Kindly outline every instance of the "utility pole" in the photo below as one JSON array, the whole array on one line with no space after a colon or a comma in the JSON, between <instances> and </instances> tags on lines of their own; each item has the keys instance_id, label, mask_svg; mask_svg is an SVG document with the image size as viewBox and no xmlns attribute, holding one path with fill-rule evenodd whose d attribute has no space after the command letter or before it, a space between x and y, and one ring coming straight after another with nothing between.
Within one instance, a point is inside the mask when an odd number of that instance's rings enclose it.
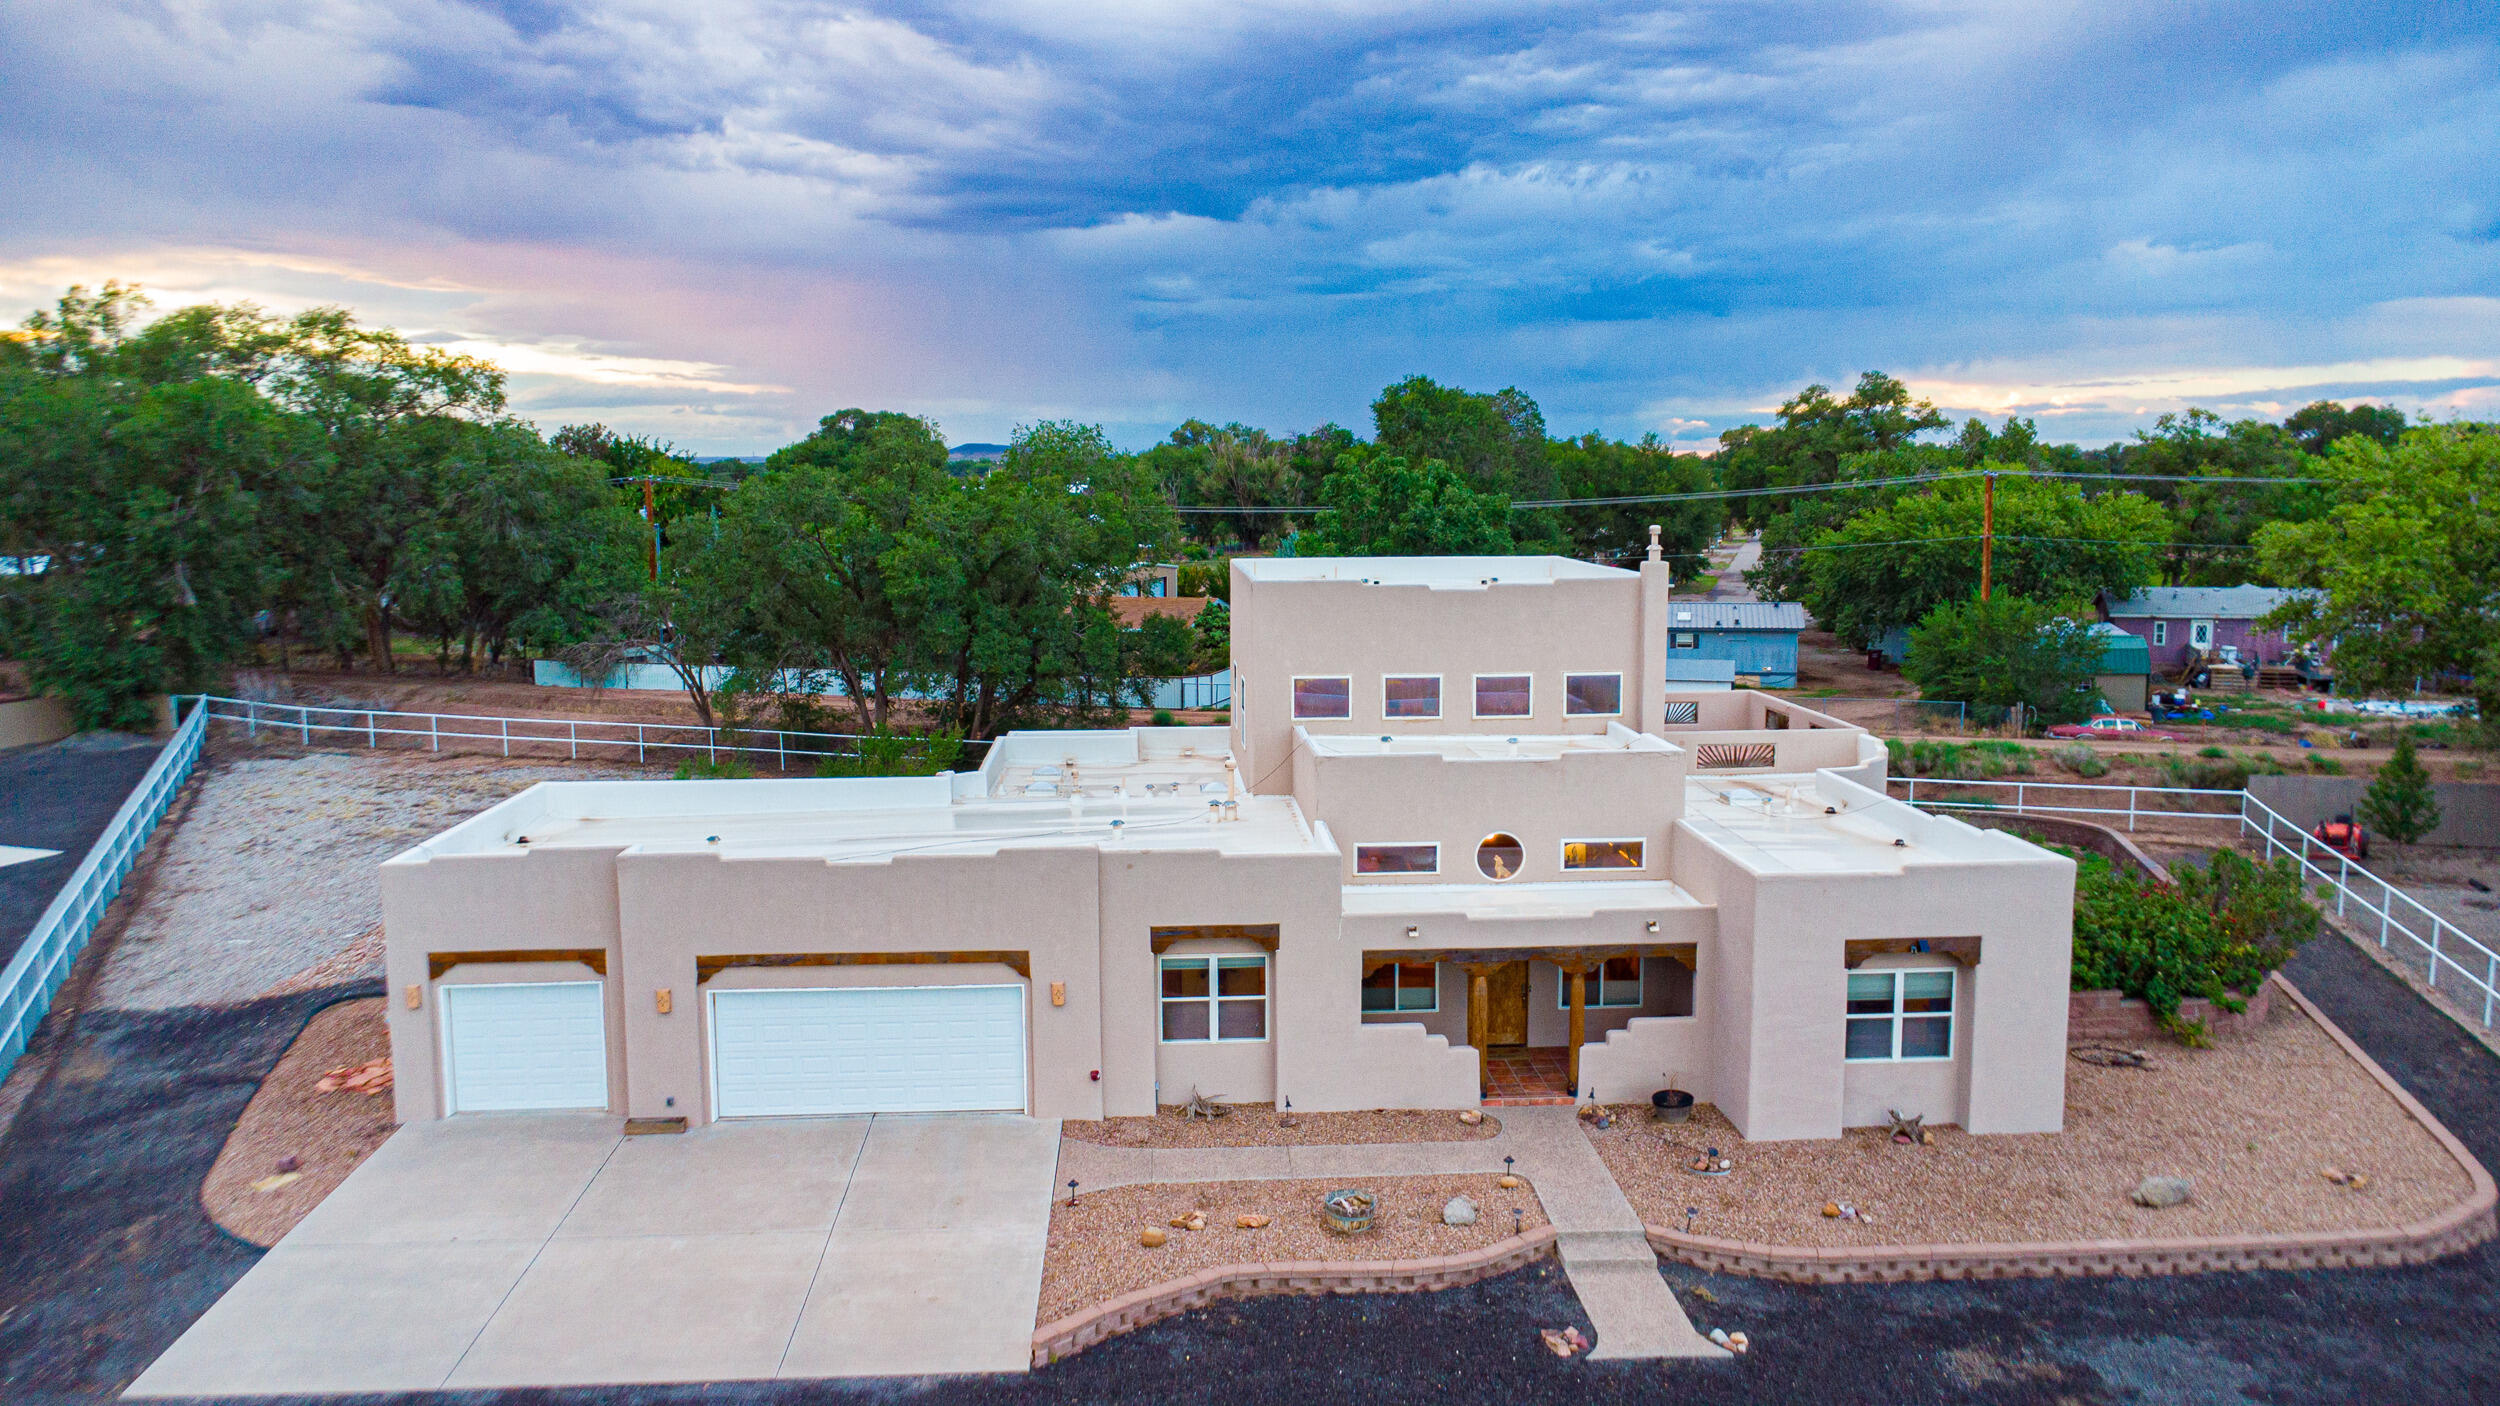
<instances>
[{"instance_id":1,"label":"utility pole","mask_svg":"<svg viewBox=\"0 0 2500 1406\"><path fill-rule=\"evenodd\" d=\"M1983 475L1983 518L1980 597L1982 603L1989 601L1991 583L1993 532L1993 486L1996 475L1994 471L1985 471Z\"/></svg>"}]
</instances>

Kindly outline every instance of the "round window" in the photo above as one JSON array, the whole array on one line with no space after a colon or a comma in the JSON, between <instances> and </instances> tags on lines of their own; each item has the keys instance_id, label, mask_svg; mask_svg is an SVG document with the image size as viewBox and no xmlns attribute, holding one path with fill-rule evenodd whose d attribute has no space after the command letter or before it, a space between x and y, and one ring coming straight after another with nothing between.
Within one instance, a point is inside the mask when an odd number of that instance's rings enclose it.
<instances>
[{"instance_id":1,"label":"round window","mask_svg":"<svg viewBox=\"0 0 2500 1406\"><path fill-rule=\"evenodd\" d=\"M1522 846L1516 838L1506 833L1496 833L1483 840L1478 849L1476 858L1480 871L1490 878L1497 880L1507 880L1518 875L1523 856Z\"/></svg>"}]
</instances>

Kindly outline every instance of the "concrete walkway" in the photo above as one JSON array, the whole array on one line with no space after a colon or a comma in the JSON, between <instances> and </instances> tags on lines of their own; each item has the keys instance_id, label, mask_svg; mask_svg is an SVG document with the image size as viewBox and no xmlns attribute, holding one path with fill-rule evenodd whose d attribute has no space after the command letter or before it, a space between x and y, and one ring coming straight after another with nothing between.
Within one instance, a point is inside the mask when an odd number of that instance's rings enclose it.
<instances>
[{"instance_id":1,"label":"concrete walkway","mask_svg":"<svg viewBox=\"0 0 2500 1406\"><path fill-rule=\"evenodd\" d=\"M1509 1107L1498 1110L1503 1132L1493 1138L1463 1142L1194 1149L1123 1148L1062 1139L1057 1182L1076 1179L1082 1188L1103 1189L1134 1183L1307 1178L1372 1178L1502 1171L1507 1155L1534 1187L1552 1225L1564 1267L1595 1331L1594 1358L1714 1357L1727 1355L1697 1333L1662 1278L1637 1216L1577 1122L1574 1108Z\"/></svg>"},{"instance_id":2,"label":"concrete walkway","mask_svg":"<svg viewBox=\"0 0 2500 1406\"><path fill-rule=\"evenodd\" d=\"M1053 1123L1003 1116L900 1116L723 1123L678 1136L622 1138L619 1119L584 1115L482 1115L404 1127L222 1297L131 1386L129 1396L333 1393L1027 1370L1047 1232Z\"/></svg>"}]
</instances>

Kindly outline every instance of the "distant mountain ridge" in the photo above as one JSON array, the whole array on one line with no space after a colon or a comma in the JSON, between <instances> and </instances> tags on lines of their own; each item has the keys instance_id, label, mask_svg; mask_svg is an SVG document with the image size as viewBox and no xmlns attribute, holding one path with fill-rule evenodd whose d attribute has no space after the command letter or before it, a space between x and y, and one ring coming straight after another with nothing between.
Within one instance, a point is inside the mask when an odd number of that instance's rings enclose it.
<instances>
[{"instance_id":1,"label":"distant mountain ridge","mask_svg":"<svg viewBox=\"0 0 2500 1406\"><path fill-rule=\"evenodd\" d=\"M950 448L948 453L949 461L982 460L997 460L1003 458L1009 447L1005 444L997 443L976 442L957 445Z\"/></svg>"}]
</instances>

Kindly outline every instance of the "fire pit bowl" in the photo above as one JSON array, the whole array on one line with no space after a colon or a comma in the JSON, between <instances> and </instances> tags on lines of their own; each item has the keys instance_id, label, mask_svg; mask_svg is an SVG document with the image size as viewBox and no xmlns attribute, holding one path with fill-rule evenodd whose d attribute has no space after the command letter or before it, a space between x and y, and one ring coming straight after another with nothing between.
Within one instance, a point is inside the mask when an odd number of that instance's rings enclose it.
<instances>
[{"instance_id":1,"label":"fire pit bowl","mask_svg":"<svg viewBox=\"0 0 2500 1406\"><path fill-rule=\"evenodd\" d=\"M1652 1115L1655 1120L1672 1124L1684 1122L1690 1117L1695 1104L1694 1094L1673 1088L1654 1092L1652 1099Z\"/></svg>"},{"instance_id":2,"label":"fire pit bowl","mask_svg":"<svg viewBox=\"0 0 2500 1406\"><path fill-rule=\"evenodd\" d=\"M1377 1193L1361 1189L1340 1189L1328 1193L1323 1199L1322 1207L1324 1219L1331 1230L1343 1234L1358 1234L1370 1228L1378 1206Z\"/></svg>"}]
</instances>

